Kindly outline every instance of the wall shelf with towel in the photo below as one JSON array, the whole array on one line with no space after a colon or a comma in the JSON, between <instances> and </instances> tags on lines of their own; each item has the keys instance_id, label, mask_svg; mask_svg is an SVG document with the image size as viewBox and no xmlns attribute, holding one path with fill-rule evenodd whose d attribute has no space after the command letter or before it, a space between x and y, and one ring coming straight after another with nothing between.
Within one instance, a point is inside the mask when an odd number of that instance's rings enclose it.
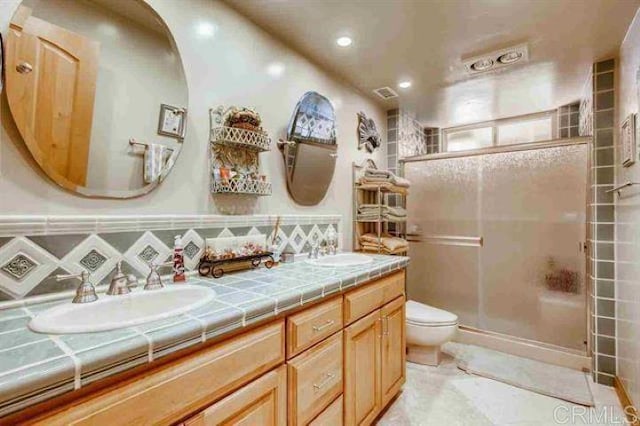
<instances>
[{"instance_id":1,"label":"wall shelf with towel","mask_svg":"<svg viewBox=\"0 0 640 426\"><path fill-rule=\"evenodd\" d=\"M407 254L408 244L405 238L406 232L406 197L409 191L407 181L384 170L379 170L373 161L368 159L361 166L353 162L353 217L354 229L353 244L354 250L368 252L386 254Z\"/></svg>"},{"instance_id":2,"label":"wall shelf with towel","mask_svg":"<svg viewBox=\"0 0 640 426\"><path fill-rule=\"evenodd\" d=\"M240 194L260 196L271 195L272 187L266 176L259 173L259 153L270 151L271 137L260 127L261 121L259 114L251 109L219 106L210 110L210 148L211 180L210 191L214 194Z\"/></svg>"}]
</instances>

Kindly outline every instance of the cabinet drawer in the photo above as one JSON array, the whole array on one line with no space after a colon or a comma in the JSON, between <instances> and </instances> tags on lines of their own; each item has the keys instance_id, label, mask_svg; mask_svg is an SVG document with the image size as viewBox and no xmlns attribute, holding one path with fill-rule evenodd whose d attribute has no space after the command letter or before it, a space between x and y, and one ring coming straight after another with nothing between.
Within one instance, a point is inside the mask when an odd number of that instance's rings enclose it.
<instances>
[{"instance_id":1,"label":"cabinet drawer","mask_svg":"<svg viewBox=\"0 0 640 426\"><path fill-rule=\"evenodd\" d=\"M205 407L224 395L284 362L284 321L278 321L271 324L246 333L179 359L149 372L113 386L95 395L82 398L48 416L37 419L36 424L57 425L84 424L113 426L118 425L169 424Z\"/></svg>"},{"instance_id":2,"label":"cabinet drawer","mask_svg":"<svg viewBox=\"0 0 640 426\"><path fill-rule=\"evenodd\" d=\"M247 385L201 412L184 423L185 426L243 425L286 426L286 384L286 369L284 365L266 374Z\"/></svg>"},{"instance_id":3,"label":"cabinet drawer","mask_svg":"<svg viewBox=\"0 0 640 426\"><path fill-rule=\"evenodd\" d=\"M345 324L349 324L377 309L396 298L404 294L404 289L405 277L404 270L378 280L361 288L351 291L344 296L344 318Z\"/></svg>"},{"instance_id":4,"label":"cabinet drawer","mask_svg":"<svg viewBox=\"0 0 640 426\"><path fill-rule=\"evenodd\" d=\"M308 348L334 333L342 329L342 296L321 304L287 318L287 357L291 358Z\"/></svg>"},{"instance_id":5,"label":"cabinet drawer","mask_svg":"<svg viewBox=\"0 0 640 426\"><path fill-rule=\"evenodd\" d=\"M343 426L343 397L342 395L337 399L310 423L310 426Z\"/></svg>"},{"instance_id":6,"label":"cabinet drawer","mask_svg":"<svg viewBox=\"0 0 640 426\"><path fill-rule=\"evenodd\" d=\"M305 425L340 395L343 387L342 332L340 332L288 362L288 385L289 425Z\"/></svg>"}]
</instances>

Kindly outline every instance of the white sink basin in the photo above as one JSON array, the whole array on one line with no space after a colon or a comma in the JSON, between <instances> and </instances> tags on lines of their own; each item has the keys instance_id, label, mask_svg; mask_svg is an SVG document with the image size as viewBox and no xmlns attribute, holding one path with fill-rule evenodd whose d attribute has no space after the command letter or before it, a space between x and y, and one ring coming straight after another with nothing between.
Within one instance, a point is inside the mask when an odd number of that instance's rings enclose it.
<instances>
[{"instance_id":1,"label":"white sink basin","mask_svg":"<svg viewBox=\"0 0 640 426\"><path fill-rule=\"evenodd\" d=\"M50 334L82 333L103 331L132 326L177 315L204 305L212 300L215 296L215 292L211 289L205 287L190 285L176 285L156 290L136 290L129 294L113 296L103 295L95 302L81 304L65 303L44 311L31 320L28 326L32 331Z\"/></svg>"},{"instance_id":2,"label":"white sink basin","mask_svg":"<svg viewBox=\"0 0 640 426\"><path fill-rule=\"evenodd\" d=\"M366 255L355 253L341 253L334 255L328 255L314 259L306 259L306 262L317 266L338 267L345 267L363 265L368 264L373 262L373 258Z\"/></svg>"}]
</instances>

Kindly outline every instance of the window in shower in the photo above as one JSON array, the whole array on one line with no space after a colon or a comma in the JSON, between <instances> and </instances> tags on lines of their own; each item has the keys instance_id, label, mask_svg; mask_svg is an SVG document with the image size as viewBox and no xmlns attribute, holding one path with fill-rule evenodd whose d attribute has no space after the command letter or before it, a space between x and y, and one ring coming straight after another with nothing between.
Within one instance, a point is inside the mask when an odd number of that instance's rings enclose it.
<instances>
[{"instance_id":1,"label":"window in shower","mask_svg":"<svg viewBox=\"0 0 640 426\"><path fill-rule=\"evenodd\" d=\"M497 129L497 145L509 145L523 143L551 140L553 133L553 120L551 115L525 120L519 120L502 124L498 124Z\"/></svg>"},{"instance_id":2,"label":"window in shower","mask_svg":"<svg viewBox=\"0 0 640 426\"><path fill-rule=\"evenodd\" d=\"M465 151L498 146L518 144L552 140L556 132L556 115L553 110L539 113L456 127L448 128L443 130L445 152Z\"/></svg>"},{"instance_id":3,"label":"window in shower","mask_svg":"<svg viewBox=\"0 0 640 426\"><path fill-rule=\"evenodd\" d=\"M478 128L455 131L447 133L447 151L462 151L483 148L493 146L493 129L490 127L482 127Z\"/></svg>"}]
</instances>

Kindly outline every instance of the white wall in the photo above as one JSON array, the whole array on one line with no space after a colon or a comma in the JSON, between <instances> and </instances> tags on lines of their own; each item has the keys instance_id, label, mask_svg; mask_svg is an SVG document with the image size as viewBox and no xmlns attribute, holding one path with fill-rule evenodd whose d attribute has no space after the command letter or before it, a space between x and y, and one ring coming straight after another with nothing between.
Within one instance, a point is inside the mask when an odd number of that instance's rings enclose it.
<instances>
[{"instance_id":1,"label":"white wall","mask_svg":"<svg viewBox=\"0 0 640 426\"><path fill-rule=\"evenodd\" d=\"M273 196L258 199L255 203L226 201L235 207L239 204L255 213L337 213L343 216L343 245L351 247L351 163L366 158L366 153L357 150L357 112L362 111L374 118L382 135L386 135L386 118L383 110L353 88L341 82L277 41L221 2L208 0L147 0L163 18L172 32L182 56L189 92L189 119L183 151L172 173L160 188L141 198L127 201L85 199L59 189L44 177L34 164L19 136L7 107L6 96L2 95L0 138L0 214L195 214L220 212L219 196L214 202L208 192L209 176L207 160L207 144L209 132L208 108L222 104L254 106L261 113L265 127L274 140L272 151L261 155L263 171L269 175L273 183ZM287 194L282 158L274 142L285 134L286 125L297 101L303 93L313 89L331 99L336 109L338 131L339 155L334 179L326 197L318 206L300 207ZM4 33L19 0L0 0L0 28ZM372 156L378 165L386 162L384 148ZM336 48L332 40L327 40L327 49Z\"/></svg>"},{"instance_id":2,"label":"white wall","mask_svg":"<svg viewBox=\"0 0 640 426\"><path fill-rule=\"evenodd\" d=\"M625 197L615 197L616 227L616 281L615 285L616 307L616 334L618 365L617 373L635 404L640 404L640 193L640 189L631 188L624 190ZM639 112L638 97L638 87L636 74L640 68L640 11L637 12L620 49L618 76L618 91L617 96L618 106L617 129L629 114ZM616 154L616 185L627 181L640 182L640 162L636 156L636 163L628 168L620 167L620 148L618 143Z\"/></svg>"}]
</instances>

